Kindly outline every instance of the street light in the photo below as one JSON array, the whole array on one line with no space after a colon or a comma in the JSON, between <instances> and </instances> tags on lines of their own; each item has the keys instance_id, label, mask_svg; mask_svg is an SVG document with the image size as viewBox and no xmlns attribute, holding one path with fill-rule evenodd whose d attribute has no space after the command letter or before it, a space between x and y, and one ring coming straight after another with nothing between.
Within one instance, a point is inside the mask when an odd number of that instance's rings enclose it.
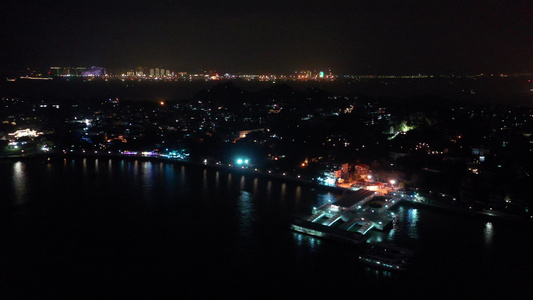
<instances>
[{"instance_id":1,"label":"street light","mask_svg":"<svg viewBox=\"0 0 533 300\"><path fill-rule=\"evenodd\" d=\"M396 180L392 179L391 181L390 179L390 184L392 185L396 184Z\"/></svg>"}]
</instances>

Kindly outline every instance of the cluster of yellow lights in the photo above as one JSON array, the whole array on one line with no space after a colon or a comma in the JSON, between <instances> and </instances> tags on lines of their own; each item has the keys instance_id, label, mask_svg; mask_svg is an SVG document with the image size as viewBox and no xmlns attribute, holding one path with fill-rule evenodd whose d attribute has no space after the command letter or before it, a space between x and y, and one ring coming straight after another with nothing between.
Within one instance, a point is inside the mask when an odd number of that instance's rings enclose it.
<instances>
[{"instance_id":1,"label":"cluster of yellow lights","mask_svg":"<svg viewBox=\"0 0 533 300\"><path fill-rule=\"evenodd\" d=\"M30 129L24 129L22 130L17 130L17 131L13 133L9 133L8 135L13 136L16 138L25 137L27 136L32 137L37 137L40 133L34 130Z\"/></svg>"}]
</instances>

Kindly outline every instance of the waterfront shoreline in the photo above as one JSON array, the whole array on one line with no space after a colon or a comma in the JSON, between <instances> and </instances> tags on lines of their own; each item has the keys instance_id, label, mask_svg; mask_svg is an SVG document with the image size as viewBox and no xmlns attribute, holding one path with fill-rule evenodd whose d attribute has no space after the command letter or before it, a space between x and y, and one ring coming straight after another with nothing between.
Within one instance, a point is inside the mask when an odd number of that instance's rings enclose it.
<instances>
[{"instance_id":1,"label":"waterfront shoreline","mask_svg":"<svg viewBox=\"0 0 533 300\"><path fill-rule=\"evenodd\" d=\"M456 214L472 216L476 216L496 218L503 219L510 221L525 223L531 223L531 219L524 216L509 214L503 212L493 211L491 212L468 209L456 206L437 204L436 203L418 202L405 199L402 199L404 203L407 203L412 206L419 207L429 208Z\"/></svg>"},{"instance_id":2,"label":"waterfront shoreline","mask_svg":"<svg viewBox=\"0 0 533 300\"><path fill-rule=\"evenodd\" d=\"M11 156L0 156L0 160L21 161L30 161L41 160L42 163L48 163L61 158L111 158L129 160L152 161L156 161L175 164L194 166L212 169L225 170L223 171L242 173L244 174L258 176L275 179L281 181L292 182L337 193L342 194L350 190L343 187L322 185L316 182L300 178L295 178L290 176L286 176L278 174L267 173L248 168L242 168L231 166L198 162L187 160L183 160L154 156L152 157L133 155L110 154L102 153L95 154L89 153L44 153L42 154L38 154Z\"/></svg>"},{"instance_id":3,"label":"waterfront shoreline","mask_svg":"<svg viewBox=\"0 0 533 300\"><path fill-rule=\"evenodd\" d=\"M156 161L174 164L193 166L239 173L273 179L286 182L292 182L338 194L340 196L351 190L340 186L327 186L308 180L275 174L267 173L248 168L242 168L231 166L198 162L161 157L151 157L132 155L110 154L100 153L96 154L88 153L42 153L36 154L9 156L0 156L0 160L6 160L15 161L20 160L24 161L41 160L41 163L49 163L60 158L94 158L96 159L101 158L148 161ZM455 206L424 202L418 202L405 199L402 199L404 203L409 203L410 205L430 208L457 214L475 216L481 216L495 218L524 223L530 223L532 220L524 216L514 215L496 211L490 212L473 210Z\"/></svg>"}]
</instances>

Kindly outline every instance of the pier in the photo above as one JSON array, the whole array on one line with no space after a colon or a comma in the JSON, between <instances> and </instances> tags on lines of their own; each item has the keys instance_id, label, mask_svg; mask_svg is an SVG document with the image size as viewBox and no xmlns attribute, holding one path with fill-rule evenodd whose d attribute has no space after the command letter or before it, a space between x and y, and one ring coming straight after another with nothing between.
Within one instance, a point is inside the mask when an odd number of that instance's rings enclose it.
<instances>
[{"instance_id":1,"label":"pier","mask_svg":"<svg viewBox=\"0 0 533 300\"><path fill-rule=\"evenodd\" d=\"M292 224L291 229L298 232L320 237L337 237L342 236L341 240L348 240L357 244L361 244L366 240L365 235L370 231L374 229L383 231L394 221L395 215L389 210L393 207L402 199L400 195L392 193L386 196L378 196L375 192L362 189L354 192L347 192L342 198L335 202L326 204L317 208L313 208L312 215L305 220L297 220Z\"/></svg>"}]
</instances>

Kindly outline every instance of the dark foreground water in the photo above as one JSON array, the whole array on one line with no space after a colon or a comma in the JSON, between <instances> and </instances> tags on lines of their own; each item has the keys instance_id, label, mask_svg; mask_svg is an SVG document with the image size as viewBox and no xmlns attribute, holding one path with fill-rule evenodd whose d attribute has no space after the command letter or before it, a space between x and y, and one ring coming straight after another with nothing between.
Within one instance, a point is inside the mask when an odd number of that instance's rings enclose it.
<instances>
[{"instance_id":1,"label":"dark foreground water","mask_svg":"<svg viewBox=\"0 0 533 300\"><path fill-rule=\"evenodd\" d=\"M292 217L307 216L313 207L339 197L320 189L265 178L198 167L156 162L79 158L45 164L35 161L22 162L0 161L0 264L1 298L39 298L72 299L117 296L147 298L229 298L306 298L369 297L399 299L483 299L531 299L533 295L533 226L488 217L459 215L404 204L394 208L399 214L397 225L389 233L370 233L369 239L393 242L416 250L415 265L402 274L375 270L357 263L358 247L301 235L288 230Z\"/></svg>"}]
</instances>

